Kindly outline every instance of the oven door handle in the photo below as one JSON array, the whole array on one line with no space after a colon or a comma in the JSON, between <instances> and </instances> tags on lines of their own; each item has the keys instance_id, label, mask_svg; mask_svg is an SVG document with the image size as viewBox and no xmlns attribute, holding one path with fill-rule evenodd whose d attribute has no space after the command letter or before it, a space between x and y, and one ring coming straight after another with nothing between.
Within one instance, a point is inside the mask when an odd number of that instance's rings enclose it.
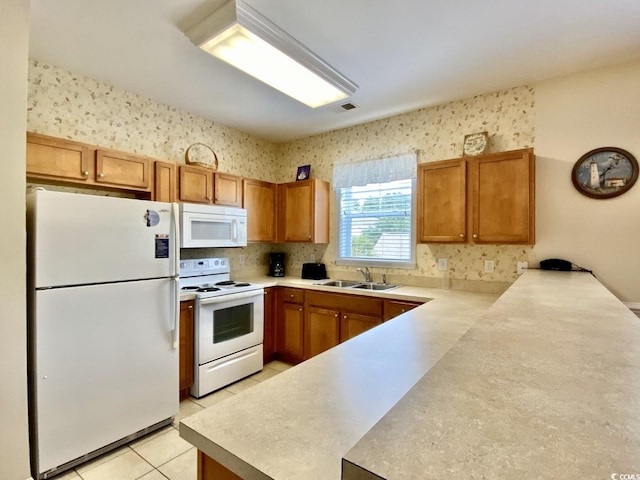
<instances>
[{"instance_id":1,"label":"oven door handle","mask_svg":"<svg viewBox=\"0 0 640 480\"><path fill-rule=\"evenodd\" d=\"M254 291L243 292L234 294L222 295L214 297L209 298L199 299L199 305L203 305L216 304L237 300L254 297L264 296L264 290L252 290Z\"/></svg>"}]
</instances>

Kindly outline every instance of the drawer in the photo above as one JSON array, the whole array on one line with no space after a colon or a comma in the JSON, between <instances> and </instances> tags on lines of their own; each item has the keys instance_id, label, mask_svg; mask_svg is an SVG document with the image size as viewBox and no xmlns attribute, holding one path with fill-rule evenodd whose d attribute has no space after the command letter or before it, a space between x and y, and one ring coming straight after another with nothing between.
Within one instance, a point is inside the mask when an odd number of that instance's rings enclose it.
<instances>
[{"instance_id":1,"label":"drawer","mask_svg":"<svg viewBox=\"0 0 640 480\"><path fill-rule=\"evenodd\" d=\"M289 288L285 287L282 291L282 298L285 302L302 304L304 301L304 290L295 288Z\"/></svg>"}]
</instances>

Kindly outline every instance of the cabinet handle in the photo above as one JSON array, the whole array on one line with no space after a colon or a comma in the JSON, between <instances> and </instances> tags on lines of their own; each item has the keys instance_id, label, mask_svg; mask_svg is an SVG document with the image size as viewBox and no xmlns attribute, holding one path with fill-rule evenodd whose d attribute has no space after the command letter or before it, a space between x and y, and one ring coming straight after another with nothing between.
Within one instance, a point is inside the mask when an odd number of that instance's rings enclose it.
<instances>
[{"instance_id":1,"label":"cabinet handle","mask_svg":"<svg viewBox=\"0 0 640 480\"><path fill-rule=\"evenodd\" d=\"M478 234L473 234L473 238L476 239L478 238Z\"/></svg>"},{"instance_id":2,"label":"cabinet handle","mask_svg":"<svg viewBox=\"0 0 640 480\"><path fill-rule=\"evenodd\" d=\"M464 234L460 234L459 236L460 238L464 238Z\"/></svg>"},{"instance_id":3,"label":"cabinet handle","mask_svg":"<svg viewBox=\"0 0 640 480\"><path fill-rule=\"evenodd\" d=\"M347 319L347 315L345 315L344 314L343 319Z\"/></svg>"},{"instance_id":4,"label":"cabinet handle","mask_svg":"<svg viewBox=\"0 0 640 480\"><path fill-rule=\"evenodd\" d=\"M407 311L405 309L401 309L401 313L405 313Z\"/></svg>"},{"instance_id":5,"label":"cabinet handle","mask_svg":"<svg viewBox=\"0 0 640 480\"><path fill-rule=\"evenodd\" d=\"M103 174L102 172L98 174L99 179L100 178L103 178L105 176L104 173Z\"/></svg>"},{"instance_id":6,"label":"cabinet handle","mask_svg":"<svg viewBox=\"0 0 640 480\"><path fill-rule=\"evenodd\" d=\"M334 314L334 317L337 318L338 316L338 314Z\"/></svg>"},{"instance_id":7,"label":"cabinet handle","mask_svg":"<svg viewBox=\"0 0 640 480\"><path fill-rule=\"evenodd\" d=\"M189 304L188 309L193 309L193 307L194 306L190 305Z\"/></svg>"},{"instance_id":8,"label":"cabinet handle","mask_svg":"<svg viewBox=\"0 0 640 480\"><path fill-rule=\"evenodd\" d=\"M209 201L211 201L211 197L209 196L208 196L205 198Z\"/></svg>"},{"instance_id":9,"label":"cabinet handle","mask_svg":"<svg viewBox=\"0 0 640 480\"><path fill-rule=\"evenodd\" d=\"M89 174L89 172L87 171L83 171L82 174L84 176L88 176Z\"/></svg>"},{"instance_id":10,"label":"cabinet handle","mask_svg":"<svg viewBox=\"0 0 640 480\"><path fill-rule=\"evenodd\" d=\"M311 234L310 236L309 234L308 239L311 240L312 238Z\"/></svg>"},{"instance_id":11,"label":"cabinet handle","mask_svg":"<svg viewBox=\"0 0 640 480\"><path fill-rule=\"evenodd\" d=\"M303 309L301 308L299 308L299 310L301 313Z\"/></svg>"},{"instance_id":12,"label":"cabinet handle","mask_svg":"<svg viewBox=\"0 0 640 480\"><path fill-rule=\"evenodd\" d=\"M294 298L294 294L292 294L291 293L290 298Z\"/></svg>"}]
</instances>

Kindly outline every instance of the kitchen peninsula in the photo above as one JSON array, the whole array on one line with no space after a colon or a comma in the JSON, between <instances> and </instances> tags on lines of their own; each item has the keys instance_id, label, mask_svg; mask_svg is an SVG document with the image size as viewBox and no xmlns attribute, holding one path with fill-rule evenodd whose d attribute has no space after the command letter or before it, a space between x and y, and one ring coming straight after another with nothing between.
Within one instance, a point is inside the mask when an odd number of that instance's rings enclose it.
<instances>
[{"instance_id":1,"label":"kitchen peninsula","mask_svg":"<svg viewBox=\"0 0 640 480\"><path fill-rule=\"evenodd\" d=\"M593 277L585 273L528 271L490 307L496 296L443 290L428 293L434 300L307 361L270 380L181 422L179 434L207 455L241 477L249 479L375 479L438 478L457 474L473 478L549 478L576 474L584 478L609 478L612 473L640 473L640 321Z\"/></svg>"}]
</instances>

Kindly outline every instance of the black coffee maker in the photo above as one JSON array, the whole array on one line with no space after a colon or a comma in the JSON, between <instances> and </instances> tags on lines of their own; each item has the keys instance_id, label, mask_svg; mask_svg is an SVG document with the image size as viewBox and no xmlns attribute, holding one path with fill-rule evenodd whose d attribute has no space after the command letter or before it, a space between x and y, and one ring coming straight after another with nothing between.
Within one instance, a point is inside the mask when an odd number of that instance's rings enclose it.
<instances>
[{"instance_id":1,"label":"black coffee maker","mask_svg":"<svg viewBox=\"0 0 640 480\"><path fill-rule=\"evenodd\" d=\"M278 277L285 277L285 253L269 253L269 276Z\"/></svg>"}]
</instances>

